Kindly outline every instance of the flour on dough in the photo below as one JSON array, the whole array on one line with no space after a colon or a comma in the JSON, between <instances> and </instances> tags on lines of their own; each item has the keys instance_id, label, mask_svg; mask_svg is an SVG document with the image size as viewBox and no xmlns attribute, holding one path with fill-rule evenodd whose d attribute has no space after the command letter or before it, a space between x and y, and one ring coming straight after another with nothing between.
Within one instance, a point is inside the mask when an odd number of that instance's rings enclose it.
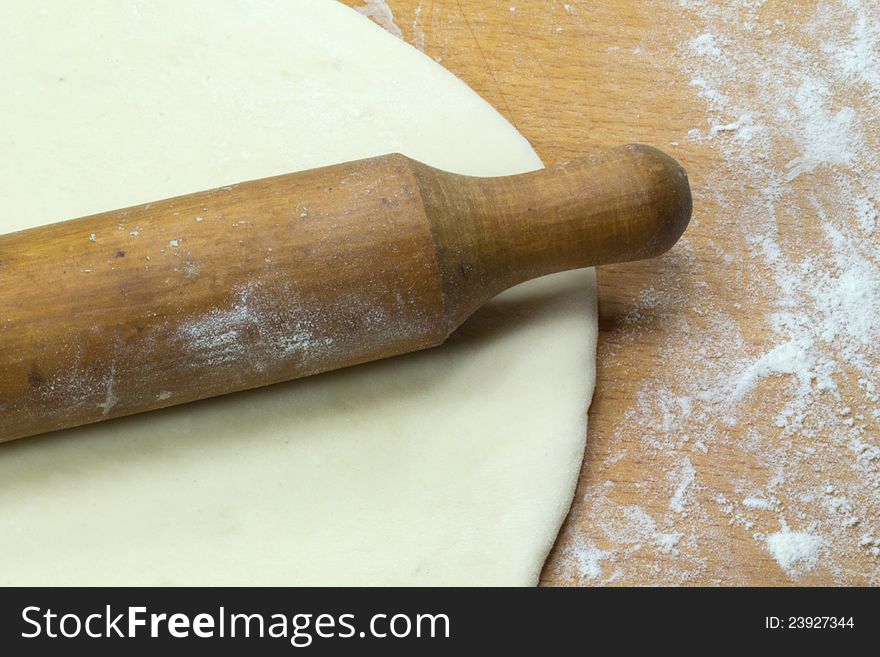
<instances>
[{"instance_id":1,"label":"flour on dough","mask_svg":"<svg viewBox=\"0 0 880 657\"><path fill-rule=\"evenodd\" d=\"M481 310L441 348L264 389L0 446L0 542L4 549L1 584L218 584L534 584L570 503L584 447L586 412L594 381L595 289L592 270L547 277L506 292ZM485 175L518 173L542 166L527 142L494 110L439 65L342 5L319 0L214 3L210 12L194 0L65 2L9 0L0 4L0 231L4 232L226 184L393 151L454 171Z\"/></svg>"}]
</instances>

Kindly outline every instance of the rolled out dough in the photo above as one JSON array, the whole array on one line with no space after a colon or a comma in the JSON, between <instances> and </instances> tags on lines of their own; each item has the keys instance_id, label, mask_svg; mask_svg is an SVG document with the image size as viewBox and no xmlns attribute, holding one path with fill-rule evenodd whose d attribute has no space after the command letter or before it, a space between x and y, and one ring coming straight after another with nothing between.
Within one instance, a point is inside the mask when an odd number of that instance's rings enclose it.
<instances>
[{"instance_id":1,"label":"rolled out dough","mask_svg":"<svg viewBox=\"0 0 880 657\"><path fill-rule=\"evenodd\" d=\"M0 446L0 584L255 584L534 584L570 503L584 447L586 412L594 381L595 297L593 271L579 271L540 279L503 294L481 310L441 348L264 389ZM448 170L480 175L509 174L542 166L527 142L485 102L436 63L342 5L320 0L205 3L176 0L154 2L5 0L0 6L0 229L4 232L230 183L397 150Z\"/></svg>"}]
</instances>

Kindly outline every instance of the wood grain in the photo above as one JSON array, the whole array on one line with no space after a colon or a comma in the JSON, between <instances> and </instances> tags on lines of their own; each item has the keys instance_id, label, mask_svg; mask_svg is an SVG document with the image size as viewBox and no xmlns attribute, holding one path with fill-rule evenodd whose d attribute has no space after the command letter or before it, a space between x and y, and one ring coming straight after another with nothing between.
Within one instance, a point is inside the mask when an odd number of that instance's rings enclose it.
<instances>
[{"instance_id":1,"label":"wood grain","mask_svg":"<svg viewBox=\"0 0 880 657\"><path fill-rule=\"evenodd\" d=\"M729 502L743 499L742 480L772 485L774 473L746 444L763 435L771 448L786 439L793 453L814 448L817 440L805 435L781 436L770 412L783 382L770 381L753 395L744 414L750 420L722 428L707 453L689 448L711 427L693 418L677 449L658 449L654 437L662 416L641 424L632 420L643 394L669 389L671 364L663 355L685 353L687 333L705 331L720 312L745 338L744 346L768 347L765 315L773 309L759 297L743 301L742 291L771 270L731 269L723 256L749 250L742 235L730 230L711 181L739 175L722 161L712 140L687 140L688 131L708 128L706 103L686 72L686 45L701 29L676 2L557 2L510 0L506 2L394 0L388 1L404 39L425 52L477 90L526 136L547 164L574 157L593 147L638 141L667 148L689 172L695 200L695 220L683 244L659 260L599 268L599 334L597 386L591 409L588 445L573 508L541 577L544 585L573 585L609 582L618 585L663 584L865 584L880 581L876 560L858 546L859 534L871 528L877 514L841 531L849 543L823 554L823 564L796 577L779 566L760 537L779 529L780 519L804 502L794 497L798 489L780 490L774 513L756 512L753 520L739 521ZM633 514L668 520L675 490L674 472L686 447L697 476L682 518L688 528L673 545L652 544L651 531L640 537L615 536L614 524L633 526ZM761 10L766 23L786 26L805 49L820 50L819 36L798 30L816 3L778 3ZM820 491L832 474L839 487L859 476L841 460L813 470L807 465L797 472L799 490ZM818 237L818 229L792 219L780 222L781 239ZM747 201L757 190L743 187L726 198L728 208ZM865 440L876 445L880 431L875 423L865 426ZM652 532L671 537L678 528L658 521ZM766 36L756 31L731 37L757 43ZM810 189L805 184L799 202L806 206ZM774 166L784 167L787 161L775 153Z\"/></svg>"},{"instance_id":2,"label":"wood grain","mask_svg":"<svg viewBox=\"0 0 880 657\"><path fill-rule=\"evenodd\" d=\"M228 186L0 236L0 287L6 291L0 349L6 355L0 379L0 442L138 413L306 376L439 345L481 305L510 286L546 274L605 263L648 258L667 251L681 235L691 216L691 197L685 172L670 157L650 147L632 145L606 150L535 172L492 178L457 175L393 154Z\"/></svg>"}]
</instances>

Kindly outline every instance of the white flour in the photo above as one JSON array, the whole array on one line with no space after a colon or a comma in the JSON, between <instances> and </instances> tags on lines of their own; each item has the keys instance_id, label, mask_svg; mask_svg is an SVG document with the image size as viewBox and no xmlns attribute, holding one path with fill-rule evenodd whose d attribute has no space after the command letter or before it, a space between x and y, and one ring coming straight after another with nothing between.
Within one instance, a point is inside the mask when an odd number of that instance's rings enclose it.
<instances>
[{"instance_id":1,"label":"white flour","mask_svg":"<svg viewBox=\"0 0 880 657\"><path fill-rule=\"evenodd\" d=\"M691 31L667 36L659 29L646 35L638 52L663 60L674 49L680 72L705 112L705 121L671 137L672 153L686 159L689 149L706 155L712 169L699 172L693 225L669 256L660 281L653 279L599 358L599 368L620 367L616 359L658 325L666 336L655 361L669 365L647 379L617 430L614 443L626 446L639 437L628 472L644 472L644 481L624 486L644 492L644 506L621 514L613 471L617 462L631 458L625 451L596 464L573 513L577 519L563 536L560 576L605 583L612 572L631 581L677 584L690 582L749 583L735 555L738 541L751 542L750 553L767 554L780 568L781 580L880 584L880 429L880 154L880 5L870 1L844 0L786 9L757 0L727 2L679 1ZM674 560L655 547L668 536L676 536ZM718 473L717 458L739 465L733 473ZM727 284L719 285L718 268L726 272ZM589 526L591 542L576 536ZM760 333L744 332L740 326L760 327ZM645 544L634 551L634 536Z\"/></svg>"},{"instance_id":2,"label":"white flour","mask_svg":"<svg viewBox=\"0 0 880 657\"><path fill-rule=\"evenodd\" d=\"M816 564L823 541L820 537L807 533L784 530L768 536L766 540L768 549L779 565L791 574L796 574L800 571L810 571Z\"/></svg>"},{"instance_id":3,"label":"white flour","mask_svg":"<svg viewBox=\"0 0 880 657\"><path fill-rule=\"evenodd\" d=\"M603 562L614 556L612 552L597 548L593 542L587 539L580 544L574 554L574 558L578 569L587 580L594 581L601 580L603 573ZM605 579L603 583L609 583L615 579L613 573L609 578Z\"/></svg>"},{"instance_id":4,"label":"white flour","mask_svg":"<svg viewBox=\"0 0 880 657\"><path fill-rule=\"evenodd\" d=\"M354 7L354 10L365 16L374 20L388 32L399 38L403 38L401 31L396 24L391 10L387 3L383 0L365 0L364 6Z\"/></svg>"}]
</instances>

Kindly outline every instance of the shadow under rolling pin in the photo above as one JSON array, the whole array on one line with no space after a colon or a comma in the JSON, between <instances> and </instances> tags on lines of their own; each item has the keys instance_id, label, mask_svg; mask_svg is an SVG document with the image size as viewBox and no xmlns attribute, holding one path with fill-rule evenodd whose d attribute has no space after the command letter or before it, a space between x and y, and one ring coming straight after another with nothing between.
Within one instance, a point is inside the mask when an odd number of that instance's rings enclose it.
<instances>
[{"instance_id":1,"label":"shadow under rolling pin","mask_svg":"<svg viewBox=\"0 0 880 657\"><path fill-rule=\"evenodd\" d=\"M440 345L479 305L517 283L557 271L659 256L682 235L691 215L691 196L686 173L672 158L649 146L629 144L531 173L493 178L468 177L444 172L396 154L253 181L0 236L0 442L262 386Z\"/></svg>"}]
</instances>

